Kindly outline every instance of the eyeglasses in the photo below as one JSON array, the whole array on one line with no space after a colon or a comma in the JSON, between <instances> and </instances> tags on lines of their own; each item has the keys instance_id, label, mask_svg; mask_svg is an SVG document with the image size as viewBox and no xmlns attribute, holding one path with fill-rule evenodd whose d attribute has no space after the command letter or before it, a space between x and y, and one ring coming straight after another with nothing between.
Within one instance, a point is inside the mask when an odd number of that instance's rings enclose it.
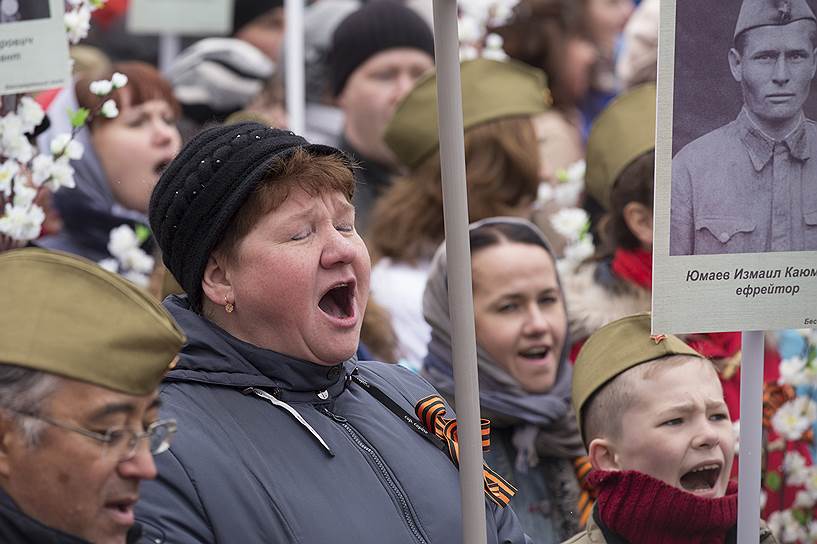
<instances>
[{"instance_id":1,"label":"eyeglasses","mask_svg":"<svg viewBox=\"0 0 817 544\"><path fill-rule=\"evenodd\" d=\"M16 414L38 420L62 429L80 434L104 444L105 454L109 454L120 462L130 460L135 456L140 443L143 439L148 439L149 451L153 456L164 452L169 449L171 440L177 429L177 422L172 419L160 420L153 423L143 432L135 432L129 429L121 427L110 428L103 433L96 432L53 419L49 417L32 413L10 410Z\"/></svg>"}]
</instances>

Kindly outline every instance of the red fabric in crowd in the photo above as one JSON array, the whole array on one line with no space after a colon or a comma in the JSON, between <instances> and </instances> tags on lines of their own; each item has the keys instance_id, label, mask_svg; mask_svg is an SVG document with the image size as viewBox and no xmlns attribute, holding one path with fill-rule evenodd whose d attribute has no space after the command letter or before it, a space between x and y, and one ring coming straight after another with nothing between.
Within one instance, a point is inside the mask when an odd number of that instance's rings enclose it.
<instances>
[{"instance_id":1,"label":"red fabric in crowd","mask_svg":"<svg viewBox=\"0 0 817 544\"><path fill-rule=\"evenodd\" d=\"M648 290L652 289L652 252L640 248L632 250L622 249L617 249L614 255L611 267L614 273L620 278L631 282Z\"/></svg>"},{"instance_id":2,"label":"red fabric in crowd","mask_svg":"<svg viewBox=\"0 0 817 544\"><path fill-rule=\"evenodd\" d=\"M726 495L721 498L706 499L674 487L645 474L634 471L599 471L589 474L590 483L596 487L599 493L596 505L601 520L609 529L632 544L723 544L728 531L737 524L737 485L730 483Z\"/></svg>"}]
</instances>

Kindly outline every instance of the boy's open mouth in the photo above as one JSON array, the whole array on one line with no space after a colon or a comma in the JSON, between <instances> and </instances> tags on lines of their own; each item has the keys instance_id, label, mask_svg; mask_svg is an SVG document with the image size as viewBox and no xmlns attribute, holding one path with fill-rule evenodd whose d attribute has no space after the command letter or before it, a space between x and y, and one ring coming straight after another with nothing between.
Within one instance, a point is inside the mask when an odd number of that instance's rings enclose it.
<instances>
[{"instance_id":1,"label":"boy's open mouth","mask_svg":"<svg viewBox=\"0 0 817 544\"><path fill-rule=\"evenodd\" d=\"M714 488L719 479L722 467L717 463L711 463L696 467L682 475L680 479L680 483L683 489L690 492L695 492L708 491Z\"/></svg>"},{"instance_id":2,"label":"boy's open mouth","mask_svg":"<svg viewBox=\"0 0 817 544\"><path fill-rule=\"evenodd\" d=\"M353 303L354 295L354 282L343 282L335 285L326 292L321 298L319 302L319 308L325 313L333 317L344 319L354 315L354 307Z\"/></svg>"}]
</instances>

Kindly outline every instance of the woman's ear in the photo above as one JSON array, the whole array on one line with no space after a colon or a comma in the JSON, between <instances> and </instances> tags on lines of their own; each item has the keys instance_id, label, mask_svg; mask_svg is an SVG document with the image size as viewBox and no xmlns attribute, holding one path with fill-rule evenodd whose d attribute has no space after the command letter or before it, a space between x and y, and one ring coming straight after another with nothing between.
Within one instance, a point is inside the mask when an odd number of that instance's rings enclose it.
<instances>
[{"instance_id":1,"label":"woman's ear","mask_svg":"<svg viewBox=\"0 0 817 544\"><path fill-rule=\"evenodd\" d=\"M602 438L593 439L588 448L588 453L593 470L612 471L621 470L613 444L609 440Z\"/></svg>"},{"instance_id":2,"label":"woman's ear","mask_svg":"<svg viewBox=\"0 0 817 544\"><path fill-rule=\"evenodd\" d=\"M644 249L651 250L653 241L653 216L652 209L641 203L632 201L626 204L623 210L623 218L628 228L639 241Z\"/></svg>"},{"instance_id":3,"label":"woman's ear","mask_svg":"<svg viewBox=\"0 0 817 544\"><path fill-rule=\"evenodd\" d=\"M210 255L207 262L202 279L202 291L205 297L218 306L223 306L227 303L234 303L234 296L232 286L230 282L230 275L227 266L227 257L214 251Z\"/></svg>"}]
</instances>

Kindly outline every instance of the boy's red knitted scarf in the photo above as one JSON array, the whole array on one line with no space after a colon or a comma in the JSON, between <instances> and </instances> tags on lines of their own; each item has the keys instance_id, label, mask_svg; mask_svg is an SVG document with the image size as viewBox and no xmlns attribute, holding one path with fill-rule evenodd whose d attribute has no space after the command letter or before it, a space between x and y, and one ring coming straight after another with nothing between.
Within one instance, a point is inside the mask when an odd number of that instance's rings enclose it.
<instances>
[{"instance_id":1,"label":"boy's red knitted scarf","mask_svg":"<svg viewBox=\"0 0 817 544\"><path fill-rule=\"evenodd\" d=\"M731 482L724 498L706 499L674 487L645 474L634 471L594 471L588 476L589 482L598 489L597 514L604 526L631 544L723 544L729 531L737 524L737 486Z\"/></svg>"}]
</instances>

